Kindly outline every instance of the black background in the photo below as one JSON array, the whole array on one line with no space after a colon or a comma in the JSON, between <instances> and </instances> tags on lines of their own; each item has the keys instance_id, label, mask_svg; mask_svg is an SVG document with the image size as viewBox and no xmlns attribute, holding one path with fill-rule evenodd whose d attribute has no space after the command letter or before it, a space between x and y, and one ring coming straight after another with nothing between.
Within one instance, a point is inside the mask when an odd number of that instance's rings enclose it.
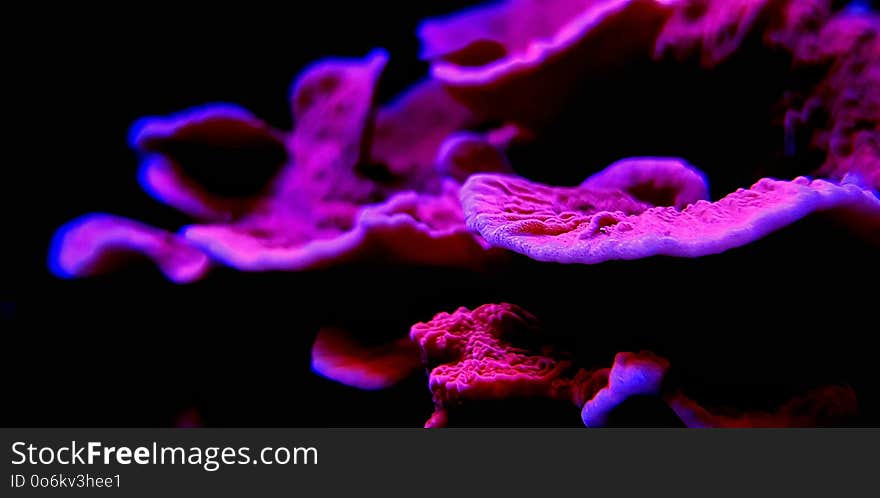
<instances>
[{"instance_id":1,"label":"black background","mask_svg":"<svg viewBox=\"0 0 880 498\"><path fill-rule=\"evenodd\" d=\"M173 230L190 220L150 199L136 184L136 156L126 146L127 129L139 116L167 113L209 101L236 101L276 127L290 128L287 99L290 82L306 64L326 55L361 56L374 47L387 47L392 57L379 93L382 101L422 77L427 67L418 61L414 32L418 19L455 10L468 2L312 2L294 6L174 7L151 3L123 9L45 6L45 12L17 12L9 18L22 30L12 43L8 122L14 130L4 171L7 267L2 284L4 402L0 424L16 426L169 426L185 410L195 408L208 426L419 426L432 411L425 376L417 376L386 392L362 392L319 378L309 371L309 346L320 324L346 325L377 341L407 333L409 326L442 311L499 300L519 303L545 321L548 332L573 346L585 366L608 366L616 351L647 348L671 358L674 382L708 405L763 409L824 383L850 383L859 394L863 425L878 425L877 380L871 346L877 330L877 252L827 220L813 218L744 248L692 261L663 258L585 266L543 265L520 259L503 272L480 276L447 270L361 266L324 272L249 274L221 269L197 284L176 287L147 264L101 278L66 281L53 278L45 267L48 245L55 228L76 216L95 211L111 212ZM738 57L714 72L637 62L612 78L597 77L595 90L574 106L550 142L513 153L514 166L536 180L573 183L611 161L632 154L680 154L709 172L714 197L770 173L786 176L808 171L818 159L804 148L796 158L780 157L781 133L766 117L782 87L800 85L800 76L787 73L784 54ZM580 425L577 410L544 402L483 404L461 414L457 422L469 425Z\"/></svg>"}]
</instances>

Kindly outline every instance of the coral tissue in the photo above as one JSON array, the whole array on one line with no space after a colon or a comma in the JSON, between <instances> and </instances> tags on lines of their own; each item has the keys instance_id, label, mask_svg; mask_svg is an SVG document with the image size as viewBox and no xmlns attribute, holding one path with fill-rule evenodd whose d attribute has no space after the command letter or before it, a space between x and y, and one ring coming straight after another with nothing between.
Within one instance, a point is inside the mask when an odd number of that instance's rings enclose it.
<instances>
[{"instance_id":1,"label":"coral tissue","mask_svg":"<svg viewBox=\"0 0 880 498\"><path fill-rule=\"evenodd\" d=\"M167 230L109 214L90 214L71 221L56 232L49 254L50 270L64 278L93 276L117 269L130 259L149 259L173 283L192 283L220 265L240 271L304 271L366 263L384 269L394 265L454 268L488 280L494 267L512 272L544 262L590 265L663 256L698 258L745 246L809 217L825 217L872 245L880 240L880 15L829 0L506 0L423 21L418 29L421 54L431 74L385 104L375 102L389 55L380 48L362 57L323 59L304 69L292 86L290 103L293 129L279 131L242 107L226 103L205 104L168 116L142 118L131 130L130 143L140 156L138 179L149 196L188 215L191 223ZM454 425L454 412L479 402L539 399L569 403L589 428L613 425L615 410L635 396L657 399L689 427L797 426L832 425L851 417L858 408L853 390L838 386L820 388L773 411L706 409L669 383L670 362L648 351L618 353L610 367L577 364L575 353L560 346L528 311L504 301L513 288L496 289L476 302L498 302L411 319L425 320L386 343L377 343L369 330L322 326L312 345L312 372L354 388L372 390L392 387L424 366L434 407L426 427ZM766 109L767 126L777 131L764 162L736 164L747 180L710 196L711 160L692 166L689 151L634 150L600 161L606 169L551 162L555 145L577 136L570 148L590 155L604 145L581 130L587 122L595 129L606 123L589 103L608 98L596 88L613 88L617 78L632 78L631 66L681 70L675 77L716 76L729 64L747 66L757 59L753 77L764 78L768 63L777 65L780 81L766 81L777 102ZM540 173L571 169L581 184L552 185L523 175L522 149L538 159ZM423 282L410 284L413 295L448 303L456 290Z\"/></svg>"}]
</instances>

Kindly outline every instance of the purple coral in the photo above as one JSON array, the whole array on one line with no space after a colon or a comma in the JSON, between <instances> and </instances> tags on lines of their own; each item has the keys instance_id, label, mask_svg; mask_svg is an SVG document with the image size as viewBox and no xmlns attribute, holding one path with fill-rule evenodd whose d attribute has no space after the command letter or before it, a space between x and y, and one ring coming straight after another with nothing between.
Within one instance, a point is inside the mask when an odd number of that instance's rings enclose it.
<instances>
[{"instance_id":1,"label":"purple coral","mask_svg":"<svg viewBox=\"0 0 880 498\"><path fill-rule=\"evenodd\" d=\"M618 65L641 52L645 52L669 11L662 2L639 0L554 0L547 2L531 0L508 0L443 18L424 21L419 31L422 44L422 58L431 62L432 76L447 86L452 95L480 115L503 121L513 120L527 127L545 127L561 110L585 75ZM619 31L626 29L628 36L619 36Z\"/></svg>"},{"instance_id":2,"label":"purple coral","mask_svg":"<svg viewBox=\"0 0 880 498\"><path fill-rule=\"evenodd\" d=\"M541 326L536 317L516 305L501 303L484 305L471 310L460 308L452 313L439 313L432 320L414 325L410 335L421 351L423 361L430 366L429 384L435 408L425 427L441 427L449 424L450 414L465 404L485 400L511 400L519 398L544 398L570 402L581 409L581 417L586 427L603 427L608 424L610 415L632 396L651 396L666 402L688 427L786 427L836 424L856 416L858 409L852 388L840 386L828 386L786 403L774 412L739 412L727 415L714 415L678 390L671 390L664 384L671 363L650 351L635 353L623 352L616 355L611 368L586 369L578 367L565 351L540 340Z\"/></svg>"},{"instance_id":3,"label":"purple coral","mask_svg":"<svg viewBox=\"0 0 880 498\"><path fill-rule=\"evenodd\" d=\"M318 333L312 348L312 369L320 375L346 385L362 389L372 390L386 388L404 379L420 366L418 351L414 343L404 337L392 342L375 345L362 344L356 335L338 328L323 328Z\"/></svg>"},{"instance_id":4,"label":"purple coral","mask_svg":"<svg viewBox=\"0 0 880 498\"><path fill-rule=\"evenodd\" d=\"M379 49L362 58L324 60L308 68L298 79L291 94L294 122L292 131L276 130L245 109L229 104L212 104L136 123L129 140L141 156L140 183L154 198L190 216L194 222L174 233L111 215L87 215L59 229L49 254L55 274L67 277L98 275L133 257L150 258L171 281L185 284L203 277L215 262L244 271L349 269L354 262L484 269L491 263L507 263L506 250L540 261L593 264L663 255L695 258L746 245L808 217L828 217L872 242L880 241L878 141L876 16L841 12L828 1L702 0L511 0L423 22L419 33L432 75L380 107L374 101L389 56ZM322 327L312 345L311 369L321 376L358 389L377 390L396 385L425 365L435 410L427 426L446 425L451 412L473 401L546 398L576 405L588 427L608 425L612 412L634 395L660 398L689 426L757 426L820 425L855 412L855 396L849 388L825 388L772 412L708 410L664 385L669 362L649 352L617 354L611 368L583 369L524 309L508 304L491 304L440 314L387 343L375 343L371 330ZM785 89L771 115L782 120L779 138L789 157L806 148L820 152L824 161L794 174L742 163L758 182L710 201L710 178L681 158L641 157L620 160L576 186L555 186L524 176L514 149L529 146L540 158L561 128L575 128L595 115L574 105L601 78L615 79L632 61L688 66L697 71L713 71L754 46L784 53L792 73L806 71L805 85ZM230 193L204 183L196 162L218 161L249 174L262 167L269 181L254 191ZM462 299L454 304L501 301L465 299L464 283L455 289L429 281L407 281L402 292L428 287L431 299ZM516 273L534 262L517 260L524 266L510 265L508 281L526 287ZM590 153L603 147L586 135L576 147ZM578 168L577 160L560 166L544 161L545 170ZM418 313L389 305L387 313ZM574 121L559 120L561 114L574 112ZM587 321L570 310L574 324Z\"/></svg>"},{"instance_id":5,"label":"purple coral","mask_svg":"<svg viewBox=\"0 0 880 498\"><path fill-rule=\"evenodd\" d=\"M50 252L50 267L57 276L68 277L98 275L114 269L120 264L135 257L145 257L153 261L172 282L187 283L201 278L210 267L210 260L203 252L189 244L177 235L130 220L112 215L96 214L80 218L57 231Z\"/></svg>"},{"instance_id":6,"label":"purple coral","mask_svg":"<svg viewBox=\"0 0 880 498\"><path fill-rule=\"evenodd\" d=\"M664 381L670 367L669 361L650 352L620 353L615 357L614 363L607 375L607 385L596 392L595 396L583 403L582 418L586 427L604 427L611 413L630 397L643 395L662 398L688 428L772 427L807 427L836 425L854 418L858 413L858 406L854 391L848 386L825 386L789 401L772 411L746 411L725 409L723 414L713 414L695 401L679 391L668 391L664 386Z\"/></svg>"},{"instance_id":7,"label":"purple coral","mask_svg":"<svg viewBox=\"0 0 880 498\"><path fill-rule=\"evenodd\" d=\"M455 166L473 155L473 151L458 152L462 146L440 148L447 136L470 121L471 114L452 103L443 103L440 88L428 81L380 111L373 122L373 93L388 57L379 50L360 60L344 59L321 62L308 69L296 83L291 96L296 127L289 135L273 129L245 110L229 104L204 106L169 117L146 118L137 123L131 134L131 144L145 154L139 177L144 188L159 200L208 223L185 226L176 242L180 248L191 244L193 253L202 251L216 261L243 270L299 270L328 266L335 263L372 258L418 263L478 267L491 256L485 243L465 229L457 196L458 184L443 175L458 175ZM255 149L274 149L284 163L262 195L232 198L212 193L186 174L184 151L209 149L215 156L240 156L241 168L247 167ZM68 238L60 238L52 257L59 262L84 258L79 252L92 250L82 244L67 244ZM88 275L83 266L65 265L69 275ZM381 175L364 168L371 159L387 171ZM448 171L435 167L438 153ZM489 165L488 170L498 170L504 158L498 155L499 166ZM487 142L481 153L493 150ZM86 221L72 221L71 228ZM467 167L480 167L472 161Z\"/></svg>"},{"instance_id":8,"label":"purple coral","mask_svg":"<svg viewBox=\"0 0 880 498\"><path fill-rule=\"evenodd\" d=\"M752 242L813 213L828 212L838 215L875 241L880 230L880 199L873 193L853 184L839 185L828 181L797 178L789 182L763 179L749 189L740 189L715 202L699 200L680 209L672 205L657 205L641 201L625 190L603 188L615 174L606 171L576 187L549 187L513 177L483 174L471 176L461 192L468 225L493 244L524 254L540 261L589 264L616 259L634 259L657 255L696 257L717 253ZM673 194L643 194L657 202L665 197L667 202L682 204L676 199L691 192L705 193L692 169L678 167L679 174L692 179L678 183L669 181ZM654 174L675 178L668 171L655 170L655 160L648 159L643 169L638 162L627 163L640 173L631 178L648 178Z\"/></svg>"},{"instance_id":9,"label":"purple coral","mask_svg":"<svg viewBox=\"0 0 880 498\"><path fill-rule=\"evenodd\" d=\"M448 410L467 400L500 399L515 397L545 397L555 399L567 399L572 397L572 380L574 373L571 362L556 356L549 346L525 346L534 343L534 335L539 332L536 318L515 305L503 303L482 305L472 311L462 307L452 313L438 313L431 321L414 325L409 336L418 346L426 364L438 364L430 370L429 386L436 409L426 423L426 427L441 427L447 424Z\"/></svg>"}]
</instances>

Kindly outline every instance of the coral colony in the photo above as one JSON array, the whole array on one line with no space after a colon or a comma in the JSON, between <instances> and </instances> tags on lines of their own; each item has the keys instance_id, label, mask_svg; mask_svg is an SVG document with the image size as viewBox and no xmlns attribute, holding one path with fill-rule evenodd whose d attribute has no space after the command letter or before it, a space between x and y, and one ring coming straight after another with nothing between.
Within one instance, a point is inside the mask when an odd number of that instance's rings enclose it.
<instances>
[{"instance_id":1,"label":"coral colony","mask_svg":"<svg viewBox=\"0 0 880 498\"><path fill-rule=\"evenodd\" d=\"M85 277L116 269L126 256L148 257L172 282L187 283L203 278L217 264L244 271L298 271L361 263L433 266L479 272L490 264L503 266L513 252L540 262L592 265L659 256L698 258L746 245L809 216L827 216L875 244L880 239L880 17L863 6L820 0L509 0L423 22L418 32L431 76L385 105L374 107L374 94L390 55L378 49L360 58L318 61L301 74L292 89L293 131L275 130L247 111L232 104L210 104L169 116L144 118L133 127L129 142L141 154L140 183L152 197L189 215L195 222L173 233L109 214L93 214L74 220L57 232L50 254L51 269L61 277ZM821 387L770 412L714 414L683 393L664 387L669 361L647 351L618 353L609 366L577 365L565 349L543 335L539 320L513 303L492 303L442 312L386 345L363 346L346 331L328 327L319 332L312 349L312 369L320 375L360 389L386 388L426 367L435 410L426 427L445 426L456 409L473 401L540 398L572 403L587 427L603 427L614 408L635 395L660 398L688 427L809 426L839 423L856 412L856 395L849 387ZM786 154L803 147L823 154L817 168L787 178L783 170L713 199L702 166L674 157L621 157L601 171L584 170L578 186L549 185L518 175L507 150L546 138L565 109L589 88L590 76L612 73L622 62L641 57L658 64L672 62L708 71L734 56L749 39L764 49L786 54L793 68L809 68L810 84L784 90L772 112L784 130L777 146ZM280 167L261 195L241 199L213 193L188 174L187 162L196 152L247 166L252 153L276 158Z\"/></svg>"}]
</instances>

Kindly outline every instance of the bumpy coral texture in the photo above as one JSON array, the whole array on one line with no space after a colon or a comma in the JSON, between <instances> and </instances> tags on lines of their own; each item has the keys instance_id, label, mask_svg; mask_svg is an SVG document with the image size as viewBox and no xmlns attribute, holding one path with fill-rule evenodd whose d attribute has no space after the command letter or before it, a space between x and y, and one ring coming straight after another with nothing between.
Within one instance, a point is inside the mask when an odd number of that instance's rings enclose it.
<instances>
[{"instance_id":1,"label":"bumpy coral texture","mask_svg":"<svg viewBox=\"0 0 880 498\"><path fill-rule=\"evenodd\" d=\"M555 399L572 399L572 375L570 362L555 356L552 348L540 344L536 318L515 305L503 303L483 305L471 311L462 307L452 313L438 313L431 321L414 325L411 330L411 339L419 346L425 363L432 367L429 374L429 385L435 405L435 411L425 427L445 426L448 416L447 409L465 400L502 399L513 397L545 397Z\"/></svg>"},{"instance_id":2,"label":"bumpy coral texture","mask_svg":"<svg viewBox=\"0 0 880 498\"><path fill-rule=\"evenodd\" d=\"M831 0L506 0L421 24L422 58L431 64L431 76L378 110L373 97L388 56L379 50L361 59L332 59L313 64L295 83L291 97L295 128L289 132L274 129L246 110L232 104L210 104L165 117L144 118L133 127L129 142L141 155L139 182L150 195L197 220L176 234L113 215L91 214L58 229L50 253L50 268L62 278L102 274L133 258L151 259L171 282L188 283L204 277L214 262L249 271L314 269L356 260L481 268L510 250L540 261L589 264L662 255L696 258L745 245L812 214L833 216L870 240L880 243L880 165L880 18L872 13L850 12ZM541 136L596 75L606 75L636 59L672 60L713 70L745 47L788 53L793 74L810 76L780 97L786 154L815 148L825 157L816 178L765 179L711 202L705 175L682 159L639 157L621 160L574 187L547 186L516 176L504 150L520 141ZM567 353L545 341L536 318L515 305L503 303L445 313L413 326L408 336L380 345L359 339L357 332L323 327L312 346L313 372L359 389L386 389L425 364L435 409L426 427L446 426L450 412L468 401L537 398L572 401L587 427L607 426L614 410L633 395L661 398L688 427L767 427L833 425L857 412L855 394L847 387L824 387L766 413L708 409L664 384L670 362L650 352L618 353L611 368L586 369L572 363ZM217 192L197 179L194 162L239 167L243 173L262 168L271 180L259 191L240 195Z\"/></svg>"},{"instance_id":3,"label":"bumpy coral texture","mask_svg":"<svg viewBox=\"0 0 880 498\"><path fill-rule=\"evenodd\" d=\"M413 325L410 336L420 349L423 361L429 368L429 387L436 407L425 427L441 427L448 424L450 411L469 401L526 398L545 398L568 401L580 408L583 421L587 427L603 427L608 424L611 413L632 396L649 396L664 400L687 427L789 427L839 424L857 415L855 395L850 387L836 386L823 387L787 403L774 412L747 412L725 410L723 414L713 414L679 391L671 391L663 384L671 365L667 360L649 351L617 353L611 368L586 369L575 366L565 352L542 341L539 321L520 307L506 303L483 305L473 310L460 308L451 313L439 313L430 321Z\"/></svg>"},{"instance_id":4,"label":"bumpy coral texture","mask_svg":"<svg viewBox=\"0 0 880 498\"><path fill-rule=\"evenodd\" d=\"M837 184L822 180L809 180L803 177L790 181L763 179L749 189L740 189L715 202L699 200L680 209L674 206L657 206L639 200L622 190L601 188L601 182L589 179L579 187L552 187L508 176L482 174L472 176L461 190L467 224L492 244L518 252L540 261L592 264L614 259L634 259L657 255L695 257L717 253L749 243L815 212L831 212L875 240L880 230L880 198L854 184ZM628 165L650 177L652 170L635 161Z\"/></svg>"}]
</instances>

